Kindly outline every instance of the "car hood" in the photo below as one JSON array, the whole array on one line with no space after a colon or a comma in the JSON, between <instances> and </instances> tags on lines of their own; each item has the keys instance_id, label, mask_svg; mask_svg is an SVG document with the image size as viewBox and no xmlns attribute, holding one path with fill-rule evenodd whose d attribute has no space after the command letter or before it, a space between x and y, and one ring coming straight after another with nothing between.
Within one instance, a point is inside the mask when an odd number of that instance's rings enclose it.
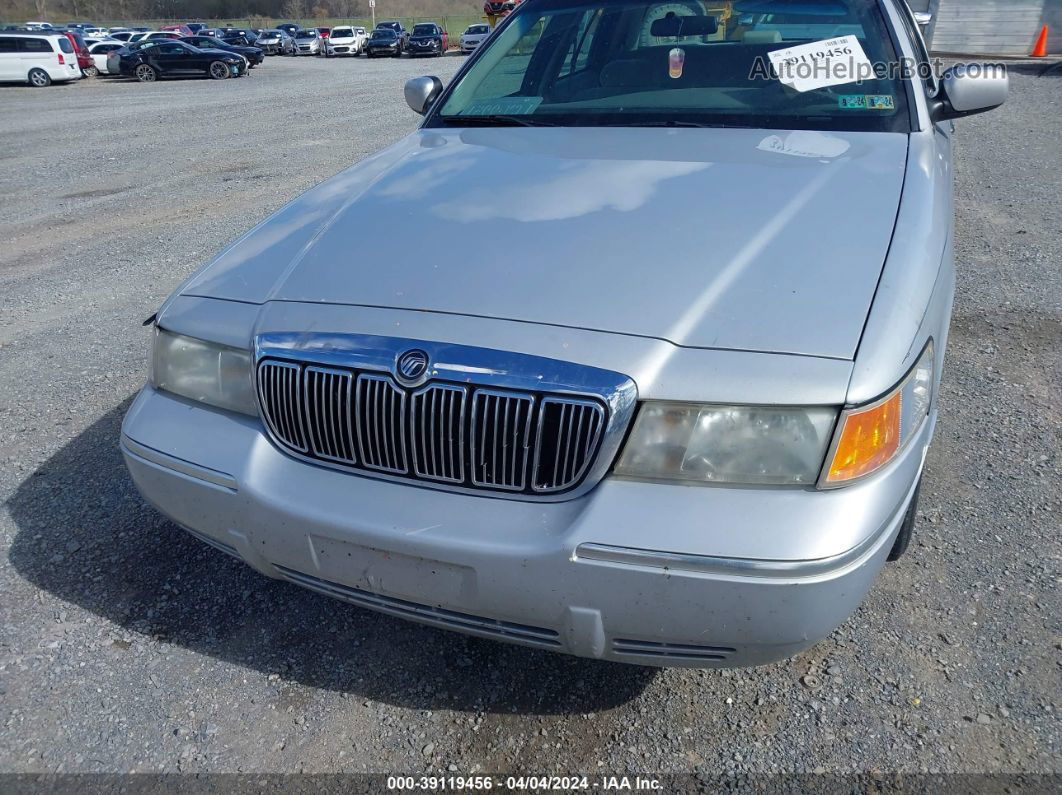
<instances>
[{"instance_id":1,"label":"car hood","mask_svg":"<svg viewBox=\"0 0 1062 795\"><path fill-rule=\"evenodd\" d=\"M182 294L260 303L273 300L357 305L489 317L666 339L680 346L787 353L846 359L854 356L893 233L906 164L906 134L719 129L593 128L481 128L456 130L423 129L309 191L228 248L184 286Z\"/></svg>"}]
</instances>

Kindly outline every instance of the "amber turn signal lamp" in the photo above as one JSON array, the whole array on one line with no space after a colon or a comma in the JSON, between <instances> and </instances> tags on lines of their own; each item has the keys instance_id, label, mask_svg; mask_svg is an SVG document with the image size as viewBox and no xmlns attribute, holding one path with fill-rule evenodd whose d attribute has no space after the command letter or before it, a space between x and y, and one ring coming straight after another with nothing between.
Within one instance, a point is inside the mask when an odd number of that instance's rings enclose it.
<instances>
[{"instance_id":1,"label":"amber turn signal lamp","mask_svg":"<svg viewBox=\"0 0 1062 795\"><path fill-rule=\"evenodd\" d=\"M875 406L859 411L846 414L843 419L844 423L826 479L826 483L838 483L854 479L873 472L888 462L899 450L901 439L901 392L897 391L890 397Z\"/></svg>"}]
</instances>

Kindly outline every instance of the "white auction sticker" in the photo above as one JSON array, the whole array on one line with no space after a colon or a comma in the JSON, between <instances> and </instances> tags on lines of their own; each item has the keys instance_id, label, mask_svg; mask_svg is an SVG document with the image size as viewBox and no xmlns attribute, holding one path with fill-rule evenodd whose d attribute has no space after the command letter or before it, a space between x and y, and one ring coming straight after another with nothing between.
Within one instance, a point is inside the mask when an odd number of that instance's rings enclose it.
<instances>
[{"instance_id":1,"label":"white auction sticker","mask_svg":"<svg viewBox=\"0 0 1062 795\"><path fill-rule=\"evenodd\" d=\"M768 57L780 81L801 93L831 86L871 79L875 77L873 65L865 53L857 37L852 34L842 37L810 43L768 53Z\"/></svg>"}]
</instances>

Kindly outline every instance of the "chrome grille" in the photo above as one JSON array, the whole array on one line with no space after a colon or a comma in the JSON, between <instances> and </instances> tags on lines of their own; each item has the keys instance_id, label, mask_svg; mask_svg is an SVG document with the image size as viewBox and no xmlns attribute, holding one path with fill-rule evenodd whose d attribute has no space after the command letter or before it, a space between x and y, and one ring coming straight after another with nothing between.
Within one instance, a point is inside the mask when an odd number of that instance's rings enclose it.
<instances>
[{"instance_id":1,"label":"chrome grille","mask_svg":"<svg viewBox=\"0 0 1062 795\"><path fill-rule=\"evenodd\" d=\"M603 408L597 403L564 398L546 397L542 403L535 454L535 478L533 487L536 492L550 492L567 488L568 484L580 480L591 463L604 427L605 416Z\"/></svg>"},{"instance_id":2,"label":"chrome grille","mask_svg":"<svg viewBox=\"0 0 1062 795\"><path fill-rule=\"evenodd\" d=\"M317 367L306 367L304 374L303 392L306 398L303 402L305 422L313 454L327 460L349 463L355 463L353 430L351 426L352 375L347 372ZM306 410L313 405L316 410Z\"/></svg>"},{"instance_id":3,"label":"chrome grille","mask_svg":"<svg viewBox=\"0 0 1062 795\"><path fill-rule=\"evenodd\" d=\"M459 488L544 496L573 489L583 481L600 451L609 413L598 399L482 387L467 384L431 382L421 388L408 390L383 373L265 359L257 365L258 398L268 430L281 446L306 457L353 469L366 470Z\"/></svg>"},{"instance_id":4,"label":"chrome grille","mask_svg":"<svg viewBox=\"0 0 1062 795\"><path fill-rule=\"evenodd\" d=\"M300 369L298 365L280 362L268 362L259 367L257 375L259 396L263 407L268 406L265 415L268 427L281 442L299 452L307 453L306 436L303 426L303 415L301 409Z\"/></svg>"},{"instance_id":5,"label":"chrome grille","mask_svg":"<svg viewBox=\"0 0 1062 795\"><path fill-rule=\"evenodd\" d=\"M519 491L525 489L528 453L530 448L534 396L525 394L482 389L477 390L473 398L472 423L472 483L477 486Z\"/></svg>"},{"instance_id":6,"label":"chrome grille","mask_svg":"<svg viewBox=\"0 0 1062 795\"><path fill-rule=\"evenodd\" d=\"M357 435L362 464L372 469L398 474L407 473L404 421L406 393L393 384L388 376L363 374L357 377L356 416Z\"/></svg>"},{"instance_id":7,"label":"chrome grille","mask_svg":"<svg viewBox=\"0 0 1062 795\"><path fill-rule=\"evenodd\" d=\"M448 385L432 385L411 394L410 434L413 471L419 477L453 483L462 483L465 478L465 450L464 439L466 388Z\"/></svg>"}]
</instances>

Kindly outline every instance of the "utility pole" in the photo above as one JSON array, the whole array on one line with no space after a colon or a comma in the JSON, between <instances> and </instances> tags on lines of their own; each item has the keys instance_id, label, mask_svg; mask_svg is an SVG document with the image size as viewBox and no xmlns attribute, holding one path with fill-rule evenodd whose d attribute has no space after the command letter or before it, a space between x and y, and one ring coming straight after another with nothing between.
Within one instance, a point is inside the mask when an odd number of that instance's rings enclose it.
<instances>
[{"instance_id":1,"label":"utility pole","mask_svg":"<svg viewBox=\"0 0 1062 795\"><path fill-rule=\"evenodd\" d=\"M369 0L369 5L371 10L372 16L372 26L375 30L375 14L376 0Z\"/></svg>"}]
</instances>

